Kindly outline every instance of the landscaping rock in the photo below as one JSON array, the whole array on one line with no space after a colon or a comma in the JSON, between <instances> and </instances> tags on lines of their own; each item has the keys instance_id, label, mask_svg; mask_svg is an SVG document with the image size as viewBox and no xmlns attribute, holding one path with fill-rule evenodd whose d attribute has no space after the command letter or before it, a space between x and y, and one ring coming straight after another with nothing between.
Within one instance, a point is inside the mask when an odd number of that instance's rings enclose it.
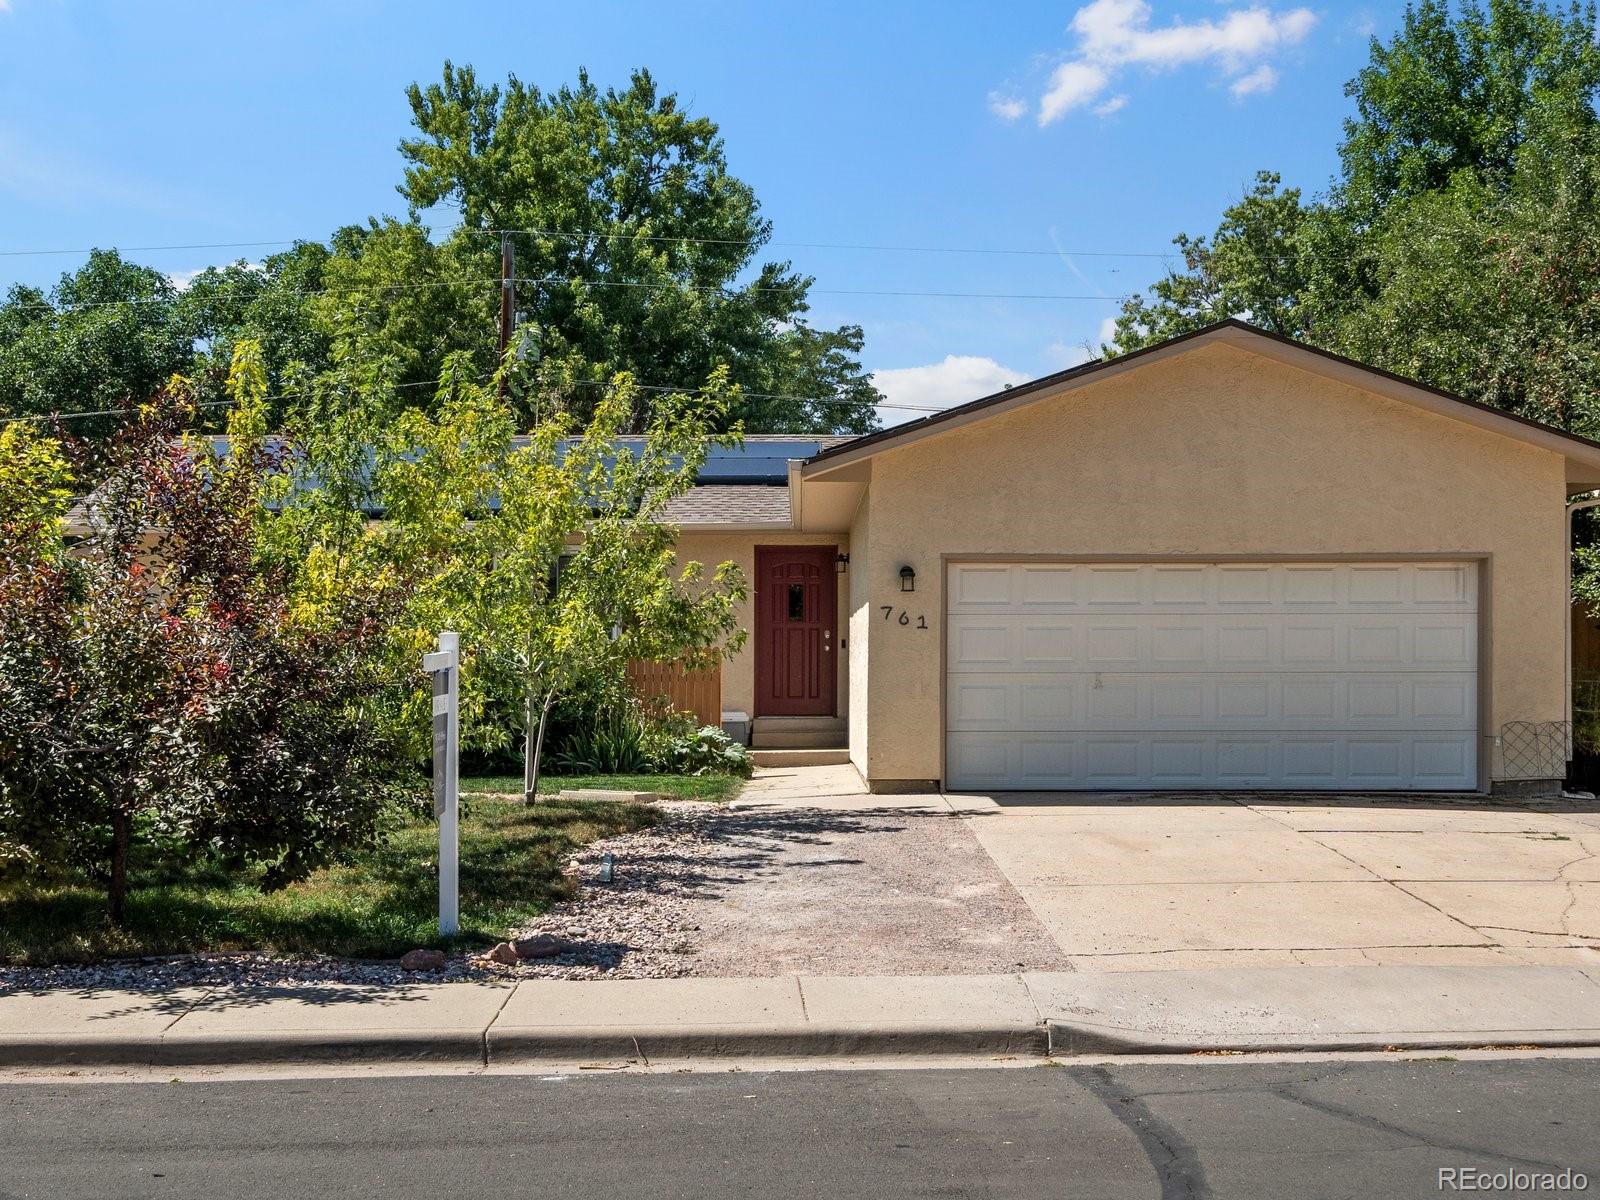
<instances>
[{"instance_id":1,"label":"landscaping rock","mask_svg":"<svg viewBox=\"0 0 1600 1200\"><path fill-rule=\"evenodd\" d=\"M442 971L446 964L446 954L438 950L417 948L407 952L400 959L401 969L408 971Z\"/></svg>"},{"instance_id":2,"label":"landscaping rock","mask_svg":"<svg viewBox=\"0 0 1600 1200\"><path fill-rule=\"evenodd\" d=\"M485 958L492 962L507 966L515 966L520 961L520 957L516 949L508 942L503 942L498 944L485 954Z\"/></svg>"},{"instance_id":3,"label":"landscaping rock","mask_svg":"<svg viewBox=\"0 0 1600 1200\"><path fill-rule=\"evenodd\" d=\"M540 959L556 957L568 948L563 939L550 934L539 934L531 937L517 939L509 943L521 959Z\"/></svg>"}]
</instances>

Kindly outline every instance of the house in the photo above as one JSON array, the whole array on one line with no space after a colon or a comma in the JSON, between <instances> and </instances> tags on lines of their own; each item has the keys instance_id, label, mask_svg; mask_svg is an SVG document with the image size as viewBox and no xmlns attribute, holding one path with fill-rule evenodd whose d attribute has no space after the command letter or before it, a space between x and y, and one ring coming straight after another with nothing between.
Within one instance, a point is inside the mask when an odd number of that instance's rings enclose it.
<instances>
[{"instance_id":1,"label":"house","mask_svg":"<svg viewBox=\"0 0 1600 1200\"><path fill-rule=\"evenodd\" d=\"M1600 445L1230 321L1133 353L1067 370L880 433L853 439L750 438L740 456L720 460L672 509L684 557L741 563L753 583L748 646L723 666L722 707L753 715L756 746L828 743L841 747L872 789L1257 789L1498 791L1558 784L1566 758L1567 497L1600 486Z\"/></svg>"}]
</instances>

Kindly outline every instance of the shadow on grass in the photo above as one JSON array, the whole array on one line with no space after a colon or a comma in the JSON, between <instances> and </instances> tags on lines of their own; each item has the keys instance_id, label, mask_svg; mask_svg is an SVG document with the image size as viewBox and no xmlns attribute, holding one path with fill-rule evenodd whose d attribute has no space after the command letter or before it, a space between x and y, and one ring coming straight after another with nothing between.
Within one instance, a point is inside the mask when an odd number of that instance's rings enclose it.
<instances>
[{"instance_id":1,"label":"shadow on grass","mask_svg":"<svg viewBox=\"0 0 1600 1200\"><path fill-rule=\"evenodd\" d=\"M460 868L462 932L451 940L437 936L437 833L431 821L405 825L350 863L324 869L303 882L269 895L260 892L251 876L227 872L209 862L184 870L136 870L123 926L112 926L104 916L104 895L87 877L0 887L0 965L27 965L212 952L267 951L283 954L389 959L417 946L463 948L486 944L572 894L574 884L560 872L567 854L596 839L641 829L659 818L652 809L608 804L542 803L530 809L519 802L474 795L463 803Z\"/></svg>"}]
</instances>

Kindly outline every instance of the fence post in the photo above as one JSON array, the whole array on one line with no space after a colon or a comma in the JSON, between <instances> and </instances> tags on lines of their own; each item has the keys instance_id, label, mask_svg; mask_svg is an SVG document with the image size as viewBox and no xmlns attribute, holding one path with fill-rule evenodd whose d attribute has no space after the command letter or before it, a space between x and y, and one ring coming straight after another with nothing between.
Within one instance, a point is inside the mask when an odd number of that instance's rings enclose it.
<instances>
[{"instance_id":1,"label":"fence post","mask_svg":"<svg viewBox=\"0 0 1600 1200\"><path fill-rule=\"evenodd\" d=\"M459 634L446 631L439 634L437 651L424 656L423 665L432 678L434 813L439 822L439 907L438 925L441 936L455 935L459 930L458 867L459 852L458 799L459 708Z\"/></svg>"}]
</instances>

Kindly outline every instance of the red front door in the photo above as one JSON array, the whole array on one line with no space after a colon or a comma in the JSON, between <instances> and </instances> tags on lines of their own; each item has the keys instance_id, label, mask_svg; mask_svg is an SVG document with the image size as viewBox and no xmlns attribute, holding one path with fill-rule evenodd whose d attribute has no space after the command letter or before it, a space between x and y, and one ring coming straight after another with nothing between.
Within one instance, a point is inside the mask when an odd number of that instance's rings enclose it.
<instances>
[{"instance_id":1,"label":"red front door","mask_svg":"<svg viewBox=\"0 0 1600 1200\"><path fill-rule=\"evenodd\" d=\"M836 548L829 546L756 547L756 716L830 716L835 715L837 587L835 569Z\"/></svg>"}]
</instances>

